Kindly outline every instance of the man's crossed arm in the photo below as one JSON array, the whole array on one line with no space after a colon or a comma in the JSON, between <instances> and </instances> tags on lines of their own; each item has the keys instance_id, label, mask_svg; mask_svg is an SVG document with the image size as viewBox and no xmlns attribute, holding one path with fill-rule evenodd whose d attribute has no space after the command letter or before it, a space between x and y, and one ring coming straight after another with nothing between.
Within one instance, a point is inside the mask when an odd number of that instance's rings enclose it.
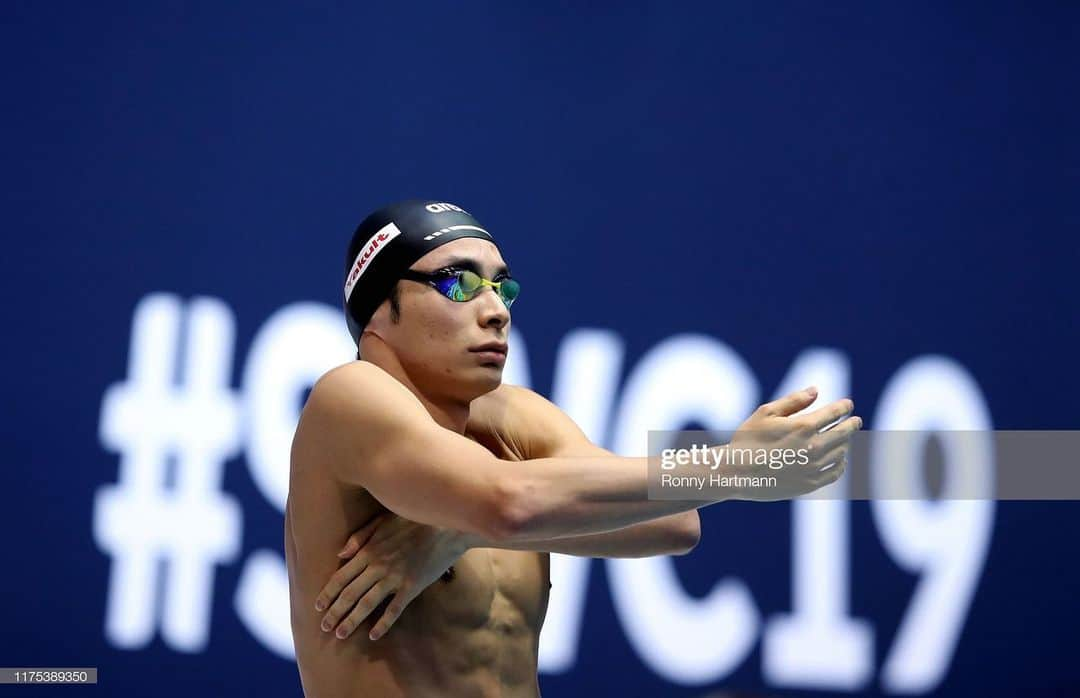
<instances>
[{"instance_id":1,"label":"man's crossed arm","mask_svg":"<svg viewBox=\"0 0 1080 698\"><path fill-rule=\"evenodd\" d=\"M405 516L372 522L350 539L341 557L354 556L334 576L316 602L319 611L329 607L322 626L346 637L385 597L395 596L370 635L383 635L407 605L469 547L496 547L594 556L631 557L688 552L699 537L698 502L667 502L647 500L646 459L620 458L592 444L564 413L529 390L513 396L525 403L527 419L508 427L530 457L516 464L498 460L477 443L436 425L413 394L374 367L365 368L315 388L308 406L322 413L327 432L320 445L337 446L341 480L363 486L390 510ZM817 430L851 413L850 400L839 401L800 418L790 417L814 401L814 391L800 391L762 407L748 421L756 429L769 429L773 439L793 438L816 445L820 464L838 463L830 470L805 469L788 475L791 494L800 494L832 482L842 473L848 437L862 422L853 416L830 430L832 437L818 437Z\"/></svg>"},{"instance_id":2,"label":"man's crossed arm","mask_svg":"<svg viewBox=\"0 0 1080 698\"><path fill-rule=\"evenodd\" d=\"M616 458L615 454L592 443L574 421L552 402L532 391L518 386L504 385L474 402L467 433L476 434L483 441L492 439L513 444L523 459L564 458ZM491 547L599 557L645 557L662 554L686 554L695 547L700 537L700 523L696 508L604 532L546 538L534 540L499 541L473 535L469 540L470 547ZM515 467L513 463L506 463L507 468Z\"/></svg>"},{"instance_id":3,"label":"man's crossed arm","mask_svg":"<svg viewBox=\"0 0 1080 698\"><path fill-rule=\"evenodd\" d=\"M370 632L374 640L386 633L410 601L442 574L445 567L470 548L495 548L549 552L588 557L637 558L668 554L682 555L691 551L700 539L700 518L695 509L604 532L533 540L499 541L477 535L415 523L388 511L349 537L339 556L347 560L328 581L317 598L317 611L327 610L323 620L323 629L339 631L345 639L393 592L394 600ZM593 444L573 421L555 405L534 392L515 386L502 386L497 412L503 418L507 409L519 416L509 425L502 423L498 427L513 429L514 442L525 446L530 456L560 458L615 457L613 453ZM482 422L492 410L488 409L475 416Z\"/></svg>"}]
</instances>

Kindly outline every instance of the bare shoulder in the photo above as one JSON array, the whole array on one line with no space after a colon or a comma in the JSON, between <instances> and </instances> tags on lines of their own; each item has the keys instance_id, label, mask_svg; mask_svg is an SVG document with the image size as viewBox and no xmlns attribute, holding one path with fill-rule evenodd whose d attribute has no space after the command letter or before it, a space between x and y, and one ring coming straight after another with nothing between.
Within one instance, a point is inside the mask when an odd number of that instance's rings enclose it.
<instances>
[{"instance_id":1,"label":"bare shoulder","mask_svg":"<svg viewBox=\"0 0 1080 698\"><path fill-rule=\"evenodd\" d=\"M535 391L516 385L502 384L496 389L474 400L470 407L469 430L475 434L493 437L501 443L513 444L515 451L527 458L538 458L554 456L569 448L588 444L588 440L571 418L556 405Z\"/></svg>"},{"instance_id":2,"label":"bare shoulder","mask_svg":"<svg viewBox=\"0 0 1080 698\"><path fill-rule=\"evenodd\" d=\"M393 415L403 408L407 411L417 408L423 409L418 399L403 385L380 367L365 361L355 361L334 368L321 376L312 389L303 411L335 415L344 411L351 421L359 417L376 417L381 414Z\"/></svg>"},{"instance_id":3,"label":"bare shoulder","mask_svg":"<svg viewBox=\"0 0 1080 698\"><path fill-rule=\"evenodd\" d=\"M383 390L387 388L390 383L403 387L385 371L374 364L366 361L352 361L329 370L318 379L312 389L312 395L321 394L336 395L340 397L341 390L349 392L359 387L370 389Z\"/></svg>"},{"instance_id":4,"label":"bare shoulder","mask_svg":"<svg viewBox=\"0 0 1080 698\"><path fill-rule=\"evenodd\" d=\"M410 420L430 418L417 398L392 376L370 362L355 361L330 370L316 381L303 408L293 441L292 456L293 467L308 462L317 461L332 464L345 460L352 461L391 438Z\"/></svg>"}]
</instances>

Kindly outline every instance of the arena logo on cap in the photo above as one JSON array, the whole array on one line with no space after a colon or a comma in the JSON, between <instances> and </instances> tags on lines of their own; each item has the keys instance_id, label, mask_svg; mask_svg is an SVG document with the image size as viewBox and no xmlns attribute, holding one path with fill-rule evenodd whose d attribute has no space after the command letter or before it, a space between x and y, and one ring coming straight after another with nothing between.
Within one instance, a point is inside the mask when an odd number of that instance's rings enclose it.
<instances>
[{"instance_id":1,"label":"arena logo on cap","mask_svg":"<svg viewBox=\"0 0 1080 698\"><path fill-rule=\"evenodd\" d=\"M437 203L427 204L424 208L431 213L438 213L452 211L463 213L467 213L465 210L453 204L443 202L441 203Z\"/></svg>"},{"instance_id":2,"label":"arena logo on cap","mask_svg":"<svg viewBox=\"0 0 1080 698\"><path fill-rule=\"evenodd\" d=\"M375 257L387 244L402 233L392 221L374 234L363 246L355 259L346 281L344 290L346 302L348 302L356 283Z\"/></svg>"}]
</instances>

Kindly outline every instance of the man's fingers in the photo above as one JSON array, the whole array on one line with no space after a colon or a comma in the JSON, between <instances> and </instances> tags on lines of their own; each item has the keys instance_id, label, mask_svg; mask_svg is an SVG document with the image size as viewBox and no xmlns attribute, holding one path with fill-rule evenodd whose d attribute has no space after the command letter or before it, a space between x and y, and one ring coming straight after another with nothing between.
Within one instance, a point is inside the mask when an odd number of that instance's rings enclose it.
<instances>
[{"instance_id":1,"label":"man's fingers","mask_svg":"<svg viewBox=\"0 0 1080 698\"><path fill-rule=\"evenodd\" d=\"M338 625L335 634L338 639L346 639L370 614L376 608L395 590L396 584L389 578L383 578L363 595L361 599Z\"/></svg>"},{"instance_id":2,"label":"man's fingers","mask_svg":"<svg viewBox=\"0 0 1080 698\"><path fill-rule=\"evenodd\" d=\"M812 386L803 390L790 393L774 401L762 405L762 409L764 414L772 416L788 416L801 410L813 403L817 396L817 388Z\"/></svg>"},{"instance_id":3,"label":"man's fingers","mask_svg":"<svg viewBox=\"0 0 1080 698\"><path fill-rule=\"evenodd\" d=\"M369 540L375 529L384 517L381 514L374 517L363 527L349 536L344 547L337 555L340 558L348 558L355 554Z\"/></svg>"},{"instance_id":4,"label":"man's fingers","mask_svg":"<svg viewBox=\"0 0 1080 698\"><path fill-rule=\"evenodd\" d=\"M412 600L413 596L411 592L411 588L407 585L403 585L394 595L393 599L388 605L384 613L371 630L368 638L374 641L379 639L386 634Z\"/></svg>"},{"instance_id":5,"label":"man's fingers","mask_svg":"<svg viewBox=\"0 0 1080 698\"><path fill-rule=\"evenodd\" d=\"M836 462L827 470L820 472L817 477L815 483L815 489L820 488L835 482L843 475L846 469L848 454L845 449L838 457L834 459Z\"/></svg>"},{"instance_id":6,"label":"man's fingers","mask_svg":"<svg viewBox=\"0 0 1080 698\"><path fill-rule=\"evenodd\" d=\"M324 616L320 628L327 632L338 626L341 619L347 615L361 597L365 595L382 575L381 571L374 571L370 565L361 575L348 584L342 591Z\"/></svg>"},{"instance_id":7,"label":"man's fingers","mask_svg":"<svg viewBox=\"0 0 1080 698\"><path fill-rule=\"evenodd\" d=\"M857 416L852 416L844 420L828 430L815 435L810 441L809 446L812 452L825 452L839 444L849 442L855 432L862 428L862 418Z\"/></svg>"},{"instance_id":8,"label":"man's fingers","mask_svg":"<svg viewBox=\"0 0 1080 698\"><path fill-rule=\"evenodd\" d=\"M824 475L838 469L842 473L844 466L845 468L850 446L848 443L841 443L824 452L823 451L821 456L814 459L812 466L817 473ZM823 469L831 465L827 471Z\"/></svg>"},{"instance_id":9,"label":"man's fingers","mask_svg":"<svg viewBox=\"0 0 1080 698\"><path fill-rule=\"evenodd\" d=\"M846 398L831 403L805 415L798 418L804 421L816 431L819 430L845 416L851 414L854 408L853 402L850 399Z\"/></svg>"},{"instance_id":10,"label":"man's fingers","mask_svg":"<svg viewBox=\"0 0 1080 698\"><path fill-rule=\"evenodd\" d=\"M337 557L343 559L350 557L363 546L357 538L357 534L354 533L353 535L349 536L344 547L337 553Z\"/></svg>"},{"instance_id":11,"label":"man's fingers","mask_svg":"<svg viewBox=\"0 0 1080 698\"><path fill-rule=\"evenodd\" d=\"M320 612L326 609L338 596L348 583L360 575L368 564L367 553L359 555L348 561L333 574L330 579L317 596L315 602L315 609Z\"/></svg>"}]
</instances>

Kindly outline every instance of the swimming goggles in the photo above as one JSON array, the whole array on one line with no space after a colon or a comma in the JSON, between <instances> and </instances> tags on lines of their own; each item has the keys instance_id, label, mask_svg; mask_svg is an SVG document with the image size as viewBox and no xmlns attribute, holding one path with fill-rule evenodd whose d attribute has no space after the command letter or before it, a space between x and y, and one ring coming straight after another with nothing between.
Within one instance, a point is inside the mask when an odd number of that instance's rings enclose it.
<instances>
[{"instance_id":1,"label":"swimming goggles","mask_svg":"<svg viewBox=\"0 0 1080 698\"><path fill-rule=\"evenodd\" d=\"M504 304L509 309L520 293L520 283L509 277L504 277L499 281L489 280L470 270L460 270L449 269L433 272L422 272L414 270L406 270L401 274L402 279L426 283L438 290L440 294L456 302L463 302L471 300L486 286L492 287Z\"/></svg>"}]
</instances>

